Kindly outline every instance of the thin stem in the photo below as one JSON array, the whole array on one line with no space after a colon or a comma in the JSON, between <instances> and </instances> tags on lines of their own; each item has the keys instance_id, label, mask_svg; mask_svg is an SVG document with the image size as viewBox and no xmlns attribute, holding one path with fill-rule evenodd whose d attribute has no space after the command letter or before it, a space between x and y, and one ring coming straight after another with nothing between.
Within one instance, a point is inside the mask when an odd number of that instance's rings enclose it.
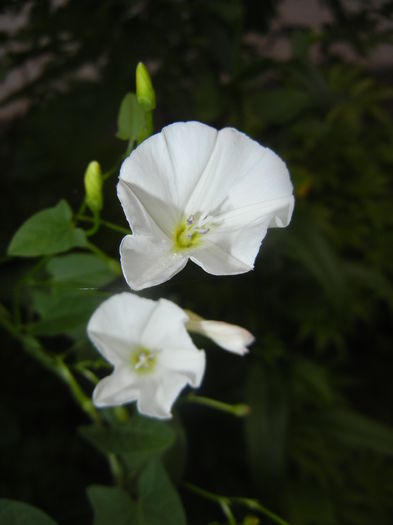
<instances>
[{"instance_id":1,"label":"thin stem","mask_svg":"<svg viewBox=\"0 0 393 525\"><path fill-rule=\"evenodd\" d=\"M89 237L95 235L95 234L99 229L101 223L99 214L98 212L94 212L93 214L92 221L91 221L93 224L92 228L91 228L85 232L86 236Z\"/></svg>"},{"instance_id":2,"label":"thin stem","mask_svg":"<svg viewBox=\"0 0 393 525\"><path fill-rule=\"evenodd\" d=\"M190 483L185 483L185 487L189 489L192 492L206 499L214 502L220 505L221 508L228 520L229 525L236 525L236 521L234 516L230 508L230 499L224 496L218 495L205 490L197 486Z\"/></svg>"},{"instance_id":3,"label":"thin stem","mask_svg":"<svg viewBox=\"0 0 393 525\"><path fill-rule=\"evenodd\" d=\"M61 379L68 387L74 399L83 411L95 424L102 425L102 420L100 414L95 408L91 400L82 389L68 366L61 357L48 355L39 340L28 334L23 334L15 324L13 324L6 309L0 305L0 325L16 339L20 342L25 351L33 358ZM124 476L121 465L114 454L108 454L108 459L112 474L115 481L120 487L123 483Z\"/></svg>"},{"instance_id":4,"label":"thin stem","mask_svg":"<svg viewBox=\"0 0 393 525\"><path fill-rule=\"evenodd\" d=\"M106 261L108 265L112 267L117 274L120 275L122 274L120 264L119 262L115 260L110 257L104 252L94 244L88 241L87 246L87 247L91 252L95 254L102 259Z\"/></svg>"},{"instance_id":5,"label":"thin stem","mask_svg":"<svg viewBox=\"0 0 393 525\"><path fill-rule=\"evenodd\" d=\"M98 412L95 408L91 400L84 392L75 378L70 369L64 362L60 357L59 357L54 360L60 376L68 386L74 398L77 402L83 411L97 424L101 424L101 418Z\"/></svg>"},{"instance_id":6,"label":"thin stem","mask_svg":"<svg viewBox=\"0 0 393 525\"><path fill-rule=\"evenodd\" d=\"M274 522L280 525L289 525L289 523L279 516L265 507L256 500L248 498L235 497L231 498L232 503L233 502L247 507L251 510L258 511L268 517Z\"/></svg>"},{"instance_id":7,"label":"thin stem","mask_svg":"<svg viewBox=\"0 0 393 525\"><path fill-rule=\"evenodd\" d=\"M107 227L109 229L125 234L129 234L130 230L126 228L116 224L109 221L104 220L100 218L99 221L100 225ZM85 215L77 214L76 217L77 220L93 223L94 223L94 218Z\"/></svg>"},{"instance_id":8,"label":"thin stem","mask_svg":"<svg viewBox=\"0 0 393 525\"><path fill-rule=\"evenodd\" d=\"M229 413L237 417L244 417L248 415L250 411L249 405L245 404L235 404L233 405L207 397L201 396L192 393L187 396L184 399L189 402L206 406L224 412Z\"/></svg>"},{"instance_id":9,"label":"thin stem","mask_svg":"<svg viewBox=\"0 0 393 525\"><path fill-rule=\"evenodd\" d=\"M186 483L185 485L189 490L202 497L211 501L213 501L219 504L226 515L229 521L230 525L231 525L237 521L231 522L230 519L234 519L232 512L230 510L230 517L226 514L226 510L230 507L231 504L238 504L246 507L253 511L257 511L266 516L279 525L290 525L289 523L262 505L256 500L248 498L236 497L229 497L216 494L205 490L190 483Z\"/></svg>"}]
</instances>

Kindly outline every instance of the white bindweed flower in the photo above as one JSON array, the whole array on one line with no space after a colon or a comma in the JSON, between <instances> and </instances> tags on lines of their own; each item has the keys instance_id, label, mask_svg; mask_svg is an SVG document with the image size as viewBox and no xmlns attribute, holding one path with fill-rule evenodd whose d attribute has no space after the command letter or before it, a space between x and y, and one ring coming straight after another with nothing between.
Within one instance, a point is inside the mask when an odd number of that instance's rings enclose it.
<instances>
[{"instance_id":1,"label":"white bindweed flower","mask_svg":"<svg viewBox=\"0 0 393 525\"><path fill-rule=\"evenodd\" d=\"M205 353L196 348L186 330L185 325L188 319L187 314L172 302L162 299L155 301L139 297L130 293L122 293L113 296L102 303L93 314L87 326L88 336L100 352L114 367L112 374L100 380L93 392L93 403L99 407L114 406L136 401L139 413L158 418L171 418L171 407L183 388L187 385L198 387L202 380L205 368Z\"/></svg>"},{"instance_id":2,"label":"white bindweed flower","mask_svg":"<svg viewBox=\"0 0 393 525\"><path fill-rule=\"evenodd\" d=\"M216 275L240 274L252 269L261 243L269 227L283 227L289 224L294 206L293 189L285 163L273 152L233 128L225 128L220 131L198 122L180 122L168 126L142 143L122 164L117 190L119 198L133 233L123 239L120 248L122 270L130 287L137 290L164 282L180 271L190 259L210 273Z\"/></svg>"},{"instance_id":3,"label":"white bindweed flower","mask_svg":"<svg viewBox=\"0 0 393 525\"><path fill-rule=\"evenodd\" d=\"M186 313L188 314L189 320L186 325L188 331L200 334L210 339L224 350L240 355L244 355L249 351L247 347L255 341L255 337L248 331L242 327L221 321L208 320L204 319L193 312L187 310Z\"/></svg>"}]
</instances>

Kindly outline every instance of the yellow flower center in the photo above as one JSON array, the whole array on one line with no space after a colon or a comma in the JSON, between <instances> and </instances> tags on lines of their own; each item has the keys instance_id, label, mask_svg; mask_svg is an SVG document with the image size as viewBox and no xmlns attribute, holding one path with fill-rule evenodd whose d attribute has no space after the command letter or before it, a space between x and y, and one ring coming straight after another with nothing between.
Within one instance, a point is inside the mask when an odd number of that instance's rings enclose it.
<instances>
[{"instance_id":1,"label":"yellow flower center","mask_svg":"<svg viewBox=\"0 0 393 525\"><path fill-rule=\"evenodd\" d=\"M130 359L132 368L136 373L140 374L144 374L153 372L155 367L156 361L156 357L155 353L143 347L139 347L133 351Z\"/></svg>"},{"instance_id":2,"label":"yellow flower center","mask_svg":"<svg viewBox=\"0 0 393 525\"><path fill-rule=\"evenodd\" d=\"M183 220L175 230L174 235L174 251L180 251L195 247L200 244L203 235L207 234L210 230L210 216L198 213L189 216L188 218Z\"/></svg>"}]
</instances>

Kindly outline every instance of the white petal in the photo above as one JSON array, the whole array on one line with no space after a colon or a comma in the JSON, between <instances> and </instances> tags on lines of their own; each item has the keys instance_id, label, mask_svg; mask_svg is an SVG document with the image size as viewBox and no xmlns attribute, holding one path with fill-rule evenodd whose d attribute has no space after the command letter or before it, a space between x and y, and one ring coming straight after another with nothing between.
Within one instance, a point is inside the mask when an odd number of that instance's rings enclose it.
<instances>
[{"instance_id":1,"label":"white petal","mask_svg":"<svg viewBox=\"0 0 393 525\"><path fill-rule=\"evenodd\" d=\"M140 391L137 384L136 384L130 367L122 366L115 369L112 374L102 379L96 386L93 392L93 403L98 407L116 406L134 401L138 398Z\"/></svg>"},{"instance_id":2,"label":"white petal","mask_svg":"<svg viewBox=\"0 0 393 525\"><path fill-rule=\"evenodd\" d=\"M187 385L187 381L183 376L173 373L169 375L164 375L154 384L151 383L143 389L137 403L137 407L139 412L145 415L161 419L167 419L172 417L171 409L173 404L183 388Z\"/></svg>"},{"instance_id":3,"label":"white petal","mask_svg":"<svg viewBox=\"0 0 393 525\"><path fill-rule=\"evenodd\" d=\"M294 197L290 195L283 197L265 201L233 209L224 213L219 214L216 219L217 226L213 232L219 234L223 232L239 230L248 227L259 224L263 224L267 227L284 227L288 225L290 221L294 206Z\"/></svg>"},{"instance_id":4,"label":"white petal","mask_svg":"<svg viewBox=\"0 0 393 525\"><path fill-rule=\"evenodd\" d=\"M143 331L156 305L154 301L148 299L142 298L130 293L126 292L114 295L102 303L95 311L89 321L87 328L87 332L89 337L103 356L114 365L123 363L128 360L133 347L138 345Z\"/></svg>"},{"instance_id":5,"label":"white petal","mask_svg":"<svg viewBox=\"0 0 393 525\"><path fill-rule=\"evenodd\" d=\"M280 209L284 206L282 200L288 199L287 205L292 207L292 198L293 188L286 165L279 156L269 149L258 146L263 150L263 154L259 156L259 160L250 169L237 179L236 183L232 186L221 212L223 213L233 210L254 205L260 206L265 204L273 208ZM266 215L266 211L262 208L263 215ZM268 204L273 200L272 205ZM267 213L271 214L272 210Z\"/></svg>"},{"instance_id":6,"label":"white petal","mask_svg":"<svg viewBox=\"0 0 393 525\"><path fill-rule=\"evenodd\" d=\"M163 372L163 376L169 375L169 371L179 373L184 379L185 383L189 384L195 388L199 387L204 376L206 360L204 351L195 349L191 350L178 350L164 349L160 354L159 361L160 369L164 369L167 373Z\"/></svg>"},{"instance_id":7,"label":"white petal","mask_svg":"<svg viewBox=\"0 0 393 525\"><path fill-rule=\"evenodd\" d=\"M120 178L117 188L117 194L131 229L135 234L153 236L159 239L168 240L173 233L174 224L177 222L177 214L174 214L174 210L166 202L154 198L142 190L139 191L137 196L130 185Z\"/></svg>"},{"instance_id":8,"label":"white petal","mask_svg":"<svg viewBox=\"0 0 393 525\"><path fill-rule=\"evenodd\" d=\"M174 350L180 349L197 350L193 343L185 328L185 324L188 320L188 316L182 309L172 302L165 299L161 299L155 303L155 307L141 336L141 344L146 347L158 350L169 348Z\"/></svg>"},{"instance_id":9,"label":"white petal","mask_svg":"<svg viewBox=\"0 0 393 525\"><path fill-rule=\"evenodd\" d=\"M214 275L233 275L247 272L253 269L253 265L243 261L235 254L231 253L231 245L224 242L231 239L229 235L224 238L222 236L223 246L220 246L218 242L214 243L209 241L206 239L198 249L194 251L190 258L194 262L207 272ZM239 254L244 259L244 253Z\"/></svg>"},{"instance_id":10,"label":"white petal","mask_svg":"<svg viewBox=\"0 0 393 525\"><path fill-rule=\"evenodd\" d=\"M216 275L235 274L244 273L252 269L261 244L267 232L269 225L282 226L289 221L293 208L293 197L281 199L281 208L278 201L274 201L274 206L266 205L264 210L275 210L262 216L257 209L237 210L228 213L226 219L222 225L211 231L205 241L193 253L191 259L209 273ZM247 225L238 226L243 222L247 223L247 219L251 222Z\"/></svg>"},{"instance_id":11,"label":"white petal","mask_svg":"<svg viewBox=\"0 0 393 525\"><path fill-rule=\"evenodd\" d=\"M151 237L136 235L129 235L123 238L120 247L121 265L124 276L129 286L135 290L139 290L162 283L168 280L181 270L187 264L187 258L181 254L174 252L172 245L169 241L165 241Z\"/></svg>"},{"instance_id":12,"label":"white petal","mask_svg":"<svg viewBox=\"0 0 393 525\"><path fill-rule=\"evenodd\" d=\"M249 331L237 325L230 324L225 322L201 319L192 319L187 324L187 329L193 332L199 333L209 338L222 348L229 351L241 355L245 355L248 351L247 346L254 342L255 338Z\"/></svg>"},{"instance_id":13,"label":"white petal","mask_svg":"<svg viewBox=\"0 0 393 525\"><path fill-rule=\"evenodd\" d=\"M162 132L152 136L135 149L122 165L120 172L120 178L143 204L149 215L158 222L163 221L162 227L169 230L183 219L184 207L208 161L216 142L217 131L209 126L196 122L179 122L163 128ZM118 194L129 221L137 228L137 224L133 224L133 204L127 205L122 194ZM164 203L167 207L166 211L160 215L160 220L156 220L158 203Z\"/></svg>"}]
</instances>

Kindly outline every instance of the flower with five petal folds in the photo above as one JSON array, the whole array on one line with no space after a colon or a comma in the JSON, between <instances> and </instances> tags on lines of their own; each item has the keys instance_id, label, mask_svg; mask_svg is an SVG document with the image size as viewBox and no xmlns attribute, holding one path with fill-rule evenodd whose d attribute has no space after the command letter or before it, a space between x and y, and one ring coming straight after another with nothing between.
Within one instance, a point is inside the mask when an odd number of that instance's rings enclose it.
<instances>
[{"instance_id":1,"label":"flower with five petal folds","mask_svg":"<svg viewBox=\"0 0 393 525\"><path fill-rule=\"evenodd\" d=\"M283 227L289 224L294 206L293 189L285 163L273 152L233 128L225 128L220 131L198 122L179 122L166 127L159 133L150 137L135 149L122 165L117 189L119 198L133 233L123 239L120 248L122 270L130 287L137 290L164 282L180 271L190 259L209 273L216 275L240 274L252 269L261 243L269 227Z\"/></svg>"},{"instance_id":2,"label":"flower with five petal folds","mask_svg":"<svg viewBox=\"0 0 393 525\"><path fill-rule=\"evenodd\" d=\"M93 403L99 407L114 406L136 401L139 412L148 416L164 419L171 417L171 408L175 400L186 385L198 387L202 380L205 368L205 353L195 347L185 328L188 318L186 313L172 302L162 299L155 301L139 297L130 293L122 293L113 296L102 303L93 314L87 326L87 334L98 350L114 367L112 374L102 379L96 386L93 393Z\"/></svg>"}]
</instances>

